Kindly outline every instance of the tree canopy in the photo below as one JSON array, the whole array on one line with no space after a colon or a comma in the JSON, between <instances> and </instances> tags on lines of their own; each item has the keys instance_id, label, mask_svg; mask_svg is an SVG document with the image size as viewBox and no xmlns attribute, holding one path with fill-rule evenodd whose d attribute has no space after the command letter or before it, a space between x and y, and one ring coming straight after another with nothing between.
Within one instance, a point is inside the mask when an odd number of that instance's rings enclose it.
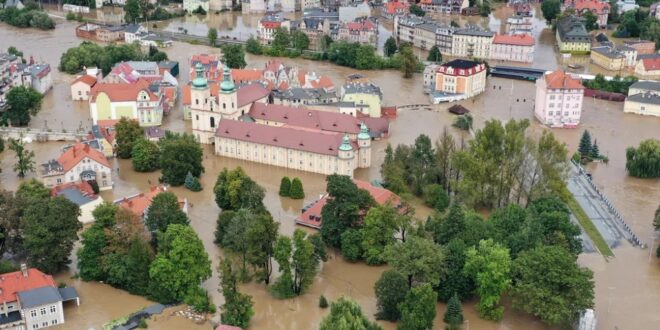
<instances>
[{"instance_id":1,"label":"tree canopy","mask_svg":"<svg viewBox=\"0 0 660 330\"><path fill-rule=\"evenodd\" d=\"M642 178L655 178L660 177L660 140L654 139L649 139L641 142L637 148L631 147L627 148L626 153L626 169L631 176Z\"/></svg>"},{"instance_id":2,"label":"tree canopy","mask_svg":"<svg viewBox=\"0 0 660 330\"><path fill-rule=\"evenodd\" d=\"M13 126L25 126L29 124L31 117L36 115L40 111L42 102L42 95L31 87L17 86L10 89L6 96L6 100L8 107L7 111L3 113L0 120L9 123Z\"/></svg>"},{"instance_id":3,"label":"tree canopy","mask_svg":"<svg viewBox=\"0 0 660 330\"><path fill-rule=\"evenodd\" d=\"M139 141L144 138L144 131L139 125L138 121L124 117L123 117L115 124L116 140L116 151L117 157L126 159L131 157L133 152L133 146ZM149 157L152 155L143 155ZM141 165L149 165L147 164L138 164ZM144 159L139 159L139 162Z\"/></svg>"},{"instance_id":4,"label":"tree canopy","mask_svg":"<svg viewBox=\"0 0 660 330\"><path fill-rule=\"evenodd\" d=\"M162 170L162 177L163 181L174 186L179 186L184 184L186 175L190 172L193 176L198 177L205 171L202 163L203 151L200 145L196 140L193 135L185 133L181 134L177 133L166 132L165 137L160 140L158 144L160 151L160 167Z\"/></svg>"},{"instance_id":5,"label":"tree canopy","mask_svg":"<svg viewBox=\"0 0 660 330\"><path fill-rule=\"evenodd\" d=\"M214 191L216 204L223 210L229 210L250 209L258 211L266 210L263 204L263 199L265 195L264 189L260 186L247 175L241 167L238 167L233 170L229 170L225 168L220 172L214 186Z\"/></svg>"},{"instance_id":6,"label":"tree canopy","mask_svg":"<svg viewBox=\"0 0 660 330\"><path fill-rule=\"evenodd\" d=\"M321 322L319 330L380 330L382 328L367 318L362 311L360 306L354 301L348 298L340 297L337 301L332 303L330 312Z\"/></svg>"}]
</instances>

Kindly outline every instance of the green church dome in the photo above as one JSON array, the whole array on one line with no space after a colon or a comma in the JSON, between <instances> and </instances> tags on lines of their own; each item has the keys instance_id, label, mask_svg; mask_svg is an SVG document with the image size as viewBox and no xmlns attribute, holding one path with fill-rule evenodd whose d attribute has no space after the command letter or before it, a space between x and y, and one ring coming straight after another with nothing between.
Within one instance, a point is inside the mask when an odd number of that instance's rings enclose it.
<instances>
[{"instance_id":1,"label":"green church dome","mask_svg":"<svg viewBox=\"0 0 660 330\"><path fill-rule=\"evenodd\" d=\"M204 76L204 68L202 64L198 62L195 66L196 76L193 80L192 83L193 88L200 89L208 88L207 87L207 80Z\"/></svg>"},{"instance_id":2,"label":"green church dome","mask_svg":"<svg viewBox=\"0 0 660 330\"><path fill-rule=\"evenodd\" d=\"M344 135L342 144L340 145L339 150L344 151L349 151L353 150L352 145L351 147L350 141L348 135Z\"/></svg>"},{"instance_id":3,"label":"green church dome","mask_svg":"<svg viewBox=\"0 0 660 330\"><path fill-rule=\"evenodd\" d=\"M369 134L369 131L366 125L365 125L363 121L360 126L360 132L357 137L360 140L368 140L371 138Z\"/></svg>"},{"instance_id":4,"label":"green church dome","mask_svg":"<svg viewBox=\"0 0 660 330\"><path fill-rule=\"evenodd\" d=\"M224 77L223 81L220 86L222 92L225 93L233 93L235 90L235 85L232 80L231 75L230 69L226 66L224 68Z\"/></svg>"}]
</instances>

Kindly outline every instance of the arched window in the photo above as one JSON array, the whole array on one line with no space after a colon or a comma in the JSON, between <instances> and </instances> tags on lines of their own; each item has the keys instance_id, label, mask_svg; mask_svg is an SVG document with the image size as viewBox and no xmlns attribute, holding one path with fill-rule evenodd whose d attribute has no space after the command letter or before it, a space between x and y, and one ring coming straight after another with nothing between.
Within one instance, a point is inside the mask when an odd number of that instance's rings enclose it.
<instances>
[{"instance_id":1,"label":"arched window","mask_svg":"<svg viewBox=\"0 0 660 330\"><path fill-rule=\"evenodd\" d=\"M197 99L195 101L197 106L198 104L199 106L199 99Z\"/></svg>"},{"instance_id":2,"label":"arched window","mask_svg":"<svg viewBox=\"0 0 660 330\"><path fill-rule=\"evenodd\" d=\"M223 109L226 109L226 103L223 103Z\"/></svg>"},{"instance_id":3,"label":"arched window","mask_svg":"<svg viewBox=\"0 0 660 330\"><path fill-rule=\"evenodd\" d=\"M210 127L213 128L215 127L215 119L214 117L210 117Z\"/></svg>"}]
</instances>

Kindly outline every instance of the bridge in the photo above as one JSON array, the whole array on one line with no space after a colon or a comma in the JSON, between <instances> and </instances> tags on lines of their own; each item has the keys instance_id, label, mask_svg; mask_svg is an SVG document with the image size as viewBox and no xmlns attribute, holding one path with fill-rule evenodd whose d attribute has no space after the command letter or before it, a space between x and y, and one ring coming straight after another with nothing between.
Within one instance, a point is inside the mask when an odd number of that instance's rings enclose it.
<instances>
[{"instance_id":1,"label":"bridge","mask_svg":"<svg viewBox=\"0 0 660 330\"><path fill-rule=\"evenodd\" d=\"M80 141L86 138L88 132L82 129L73 130L59 129L49 129L14 127L0 127L0 138L5 139L22 139L26 141L46 142L53 141Z\"/></svg>"}]
</instances>

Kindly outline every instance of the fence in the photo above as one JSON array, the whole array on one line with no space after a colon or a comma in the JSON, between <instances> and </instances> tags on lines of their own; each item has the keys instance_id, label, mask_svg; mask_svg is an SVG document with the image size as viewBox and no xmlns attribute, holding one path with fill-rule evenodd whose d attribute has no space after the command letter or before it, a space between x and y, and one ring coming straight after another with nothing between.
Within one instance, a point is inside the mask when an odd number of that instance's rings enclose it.
<instances>
[{"instance_id":1,"label":"fence","mask_svg":"<svg viewBox=\"0 0 660 330\"><path fill-rule=\"evenodd\" d=\"M585 88L584 95L586 97L592 97L605 100L619 102L624 102L626 98L626 95L619 93L609 92Z\"/></svg>"}]
</instances>

